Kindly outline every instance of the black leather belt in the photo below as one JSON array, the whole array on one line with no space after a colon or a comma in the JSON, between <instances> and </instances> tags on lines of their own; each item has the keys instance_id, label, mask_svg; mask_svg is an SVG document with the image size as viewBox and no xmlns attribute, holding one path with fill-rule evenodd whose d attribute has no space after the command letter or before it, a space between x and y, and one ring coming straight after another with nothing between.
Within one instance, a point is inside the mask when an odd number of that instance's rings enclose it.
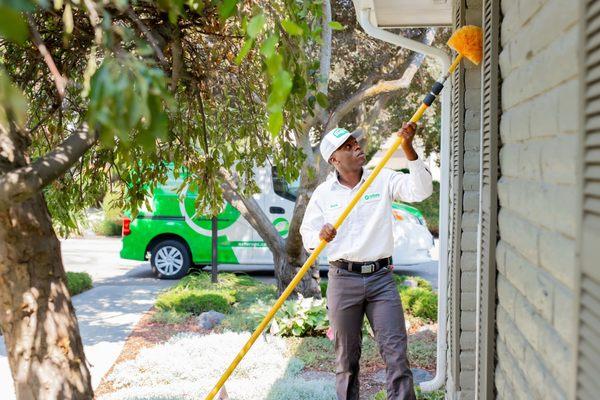
<instances>
[{"instance_id":1,"label":"black leather belt","mask_svg":"<svg viewBox=\"0 0 600 400\"><path fill-rule=\"evenodd\" d=\"M359 273L363 274L367 274L376 272L382 268L389 266L392 262L391 257L383 258L376 261L364 262L353 262L345 260L336 260L329 263L338 268L346 269L351 272Z\"/></svg>"}]
</instances>

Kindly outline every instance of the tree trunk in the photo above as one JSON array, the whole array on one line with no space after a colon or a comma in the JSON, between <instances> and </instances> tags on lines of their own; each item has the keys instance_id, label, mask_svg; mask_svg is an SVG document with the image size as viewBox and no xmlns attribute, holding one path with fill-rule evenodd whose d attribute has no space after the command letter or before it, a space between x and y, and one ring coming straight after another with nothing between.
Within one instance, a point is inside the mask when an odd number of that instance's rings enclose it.
<instances>
[{"instance_id":1,"label":"tree trunk","mask_svg":"<svg viewBox=\"0 0 600 400\"><path fill-rule=\"evenodd\" d=\"M286 253L285 248L273 252L274 257L274 267L276 272L278 291L281 294L289 284L301 268L307 258L306 252L303 252L305 256L301 258L302 262L295 262L291 260ZM318 266L313 264L296 287L293 293L301 294L305 297L310 297L321 298L320 281Z\"/></svg>"},{"instance_id":2,"label":"tree trunk","mask_svg":"<svg viewBox=\"0 0 600 400\"><path fill-rule=\"evenodd\" d=\"M307 258L307 254L303 251L297 230L303 214L299 216L296 215L297 201L288 239L284 241L258 203L251 197L245 197L239 194L237 177L229 171L222 169L221 175L225 181L223 188L223 196L231 205L235 207L248 222L260 235L267 245L273 255L274 271L279 293L283 292ZM318 270L313 266L294 291L306 297L315 297L320 298L320 279ZM295 244L290 252L290 240Z\"/></svg>"},{"instance_id":3,"label":"tree trunk","mask_svg":"<svg viewBox=\"0 0 600 400\"><path fill-rule=\"evenodd\" d=\"M93 395L90 374L88 370L75 314L66 284L66 277L61 258L60 243L53 229L44 198L39 192L27 200L13 205L0 213L0 325L3 332L16 391L17 399L91 399Z\"/></svg>"}]
</instances>

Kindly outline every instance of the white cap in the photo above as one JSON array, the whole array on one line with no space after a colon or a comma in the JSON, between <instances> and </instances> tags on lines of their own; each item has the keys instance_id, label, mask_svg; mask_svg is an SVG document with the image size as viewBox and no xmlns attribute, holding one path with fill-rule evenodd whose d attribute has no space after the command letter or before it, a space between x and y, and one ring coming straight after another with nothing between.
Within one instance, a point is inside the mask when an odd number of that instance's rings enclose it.
<instances>
[{"instance_id":1,"label":"white cap","mask_svg":"<svg viewBox=\"0 0 600 400\"><path fill-rule=\"evenodd\" d=\"M325 135L322 140L320 145L320 149L323 159L328 163L331 156L341 145L345 143L347 139L351 136L355 137L355 139L359 140L361 136L361 130L359 130L353 134L347 130L343 128L334 128Z\"/></svg>"}]
</instances>

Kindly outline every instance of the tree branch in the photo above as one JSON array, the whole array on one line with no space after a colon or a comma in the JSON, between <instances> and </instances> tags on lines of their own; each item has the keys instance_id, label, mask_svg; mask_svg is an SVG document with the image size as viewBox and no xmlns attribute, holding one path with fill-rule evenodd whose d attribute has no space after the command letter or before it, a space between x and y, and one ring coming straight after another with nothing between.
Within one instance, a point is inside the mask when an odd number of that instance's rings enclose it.
<instances>
[{"instance_id":1,"label":"tree branch","mask_svg":"<svg viewBox=\"0 0 600 400\"><path fill-rule=\"evenodd\" d=\"M260 206L252 196L247 197L240 194L239 186L235 177L226 168L220 168L219 172L226 183L222 186L224 191L224 197L231 205L235 207L257 232L260 232L262 237L269 248L275 253L276 249L280 251L283 249L284 241L260 207Z\"/></svg>"},{"instance_id":2,"label":"tree branch","mask_svg":"<svg viewBox=\"0 0 600 400\"><path fill-rule=\"evenodd\" d=\"M42 56L50 71L52 75L60 97L61 99L64 98L65 90L67 82L66 78L63 77L60 72L56 66L52 57L45 45L41 37L33 19L31 15L27 15L28 21L32 35L33 41Z\"/></svg>"},{"instance_id":3,"label":"tree branch","mask_svg":"<svg viewBox=\"0 0 600 400\"><path fill-rule=\"evenodd\" d=\"M183 52L181 34L179 26L175 25L173 28L173 35L171 43L172 68L171 89L172 92L175 93L177 88L177 84L181 75L183 64L182 57L183 59Z\"/></svg>"},{"instance_id":4,"label":"tree branch","mask_svg":"<svg viewBox=\"0 0 600 400\"><path fill-rule=\"evenodd\" d=\"M95 132L89 132L87 125L83 125L80 129L71 135L53 150L48 153L31 164L22 167L8 172L0 177L0 210L4 210L16 203L24 201L28 199L66 171L76 162L77 162L86 151L93 146L97 139Z\"/></svg>"},{"instance_id":5,"label":"tree branch","mask_svg":"<svg viewBox=\"0 0 600 400\"><path fill-rule=\"evenodd\" d=\"M365 101L369 99L383 94L392 93L409 86L414 76L424 60L424 55L419 53L414 53L409 63L402 76L398 80L382 81L354 93L351 97L339 105L332 114L324 131L327 132L334 127L338 125L339 121L357 106ZM426 33L423 42L428 45L432 43L435 36L435 28L429 28Z\"/></svg>"},{"instance_id":6,"label":"tree branch","mask_svg":"<svg viewBox=\"0 0 600 400\"><path fill-rule=\"evenodd\" d=\"M321 46L320 59L320 66L319 75L318 90L324 94L328 94L328 86L331 67L332 39L332 29L330 25L332 18L331 6L329 0L325 0L322 4L322 9L323 13L322 20L322 35L323 45Z\"/></svg>"},{"instance_id":7,"label":"tree branch","mask_svg":"<svg viewBox=\"0 0 600 400\"><path fill-rule=\"evenodd\" d=\"M147 39L151 46L154 50L163 68L168 69L170 68L170 64L166 59L158 43L148 28L140 19L134 11L129 7L126 12L127 16L136 24L138 28L144 35Z\"/></svg>"}]
</instances>

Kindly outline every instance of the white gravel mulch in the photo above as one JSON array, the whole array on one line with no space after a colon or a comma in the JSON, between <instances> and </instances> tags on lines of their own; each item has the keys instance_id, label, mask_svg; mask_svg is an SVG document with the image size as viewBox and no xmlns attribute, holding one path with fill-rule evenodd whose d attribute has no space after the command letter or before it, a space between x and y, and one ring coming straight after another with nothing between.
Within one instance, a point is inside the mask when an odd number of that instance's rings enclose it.
<instances>
[{"instance_id":1,"label":"white gravel mulch","mask_svg":"<svg viewBox=\"0 0 600 400\"><path fill-rule=\"evenodd\" d=\"M178 334L163 344L141 350L135 359L123 362L117 365L107 379L116 391L98 398L102 400L131 400L204 399L235 356L250 337L249 333L227 333L204 335L189 333ZM322 380L307 380L299 375L303 367L301 361L291 355L284 340L278 337L268 335L259 338L228 380L225 385L231 400L335 400L334 382Z\"/></svg>"}]
</instances>

